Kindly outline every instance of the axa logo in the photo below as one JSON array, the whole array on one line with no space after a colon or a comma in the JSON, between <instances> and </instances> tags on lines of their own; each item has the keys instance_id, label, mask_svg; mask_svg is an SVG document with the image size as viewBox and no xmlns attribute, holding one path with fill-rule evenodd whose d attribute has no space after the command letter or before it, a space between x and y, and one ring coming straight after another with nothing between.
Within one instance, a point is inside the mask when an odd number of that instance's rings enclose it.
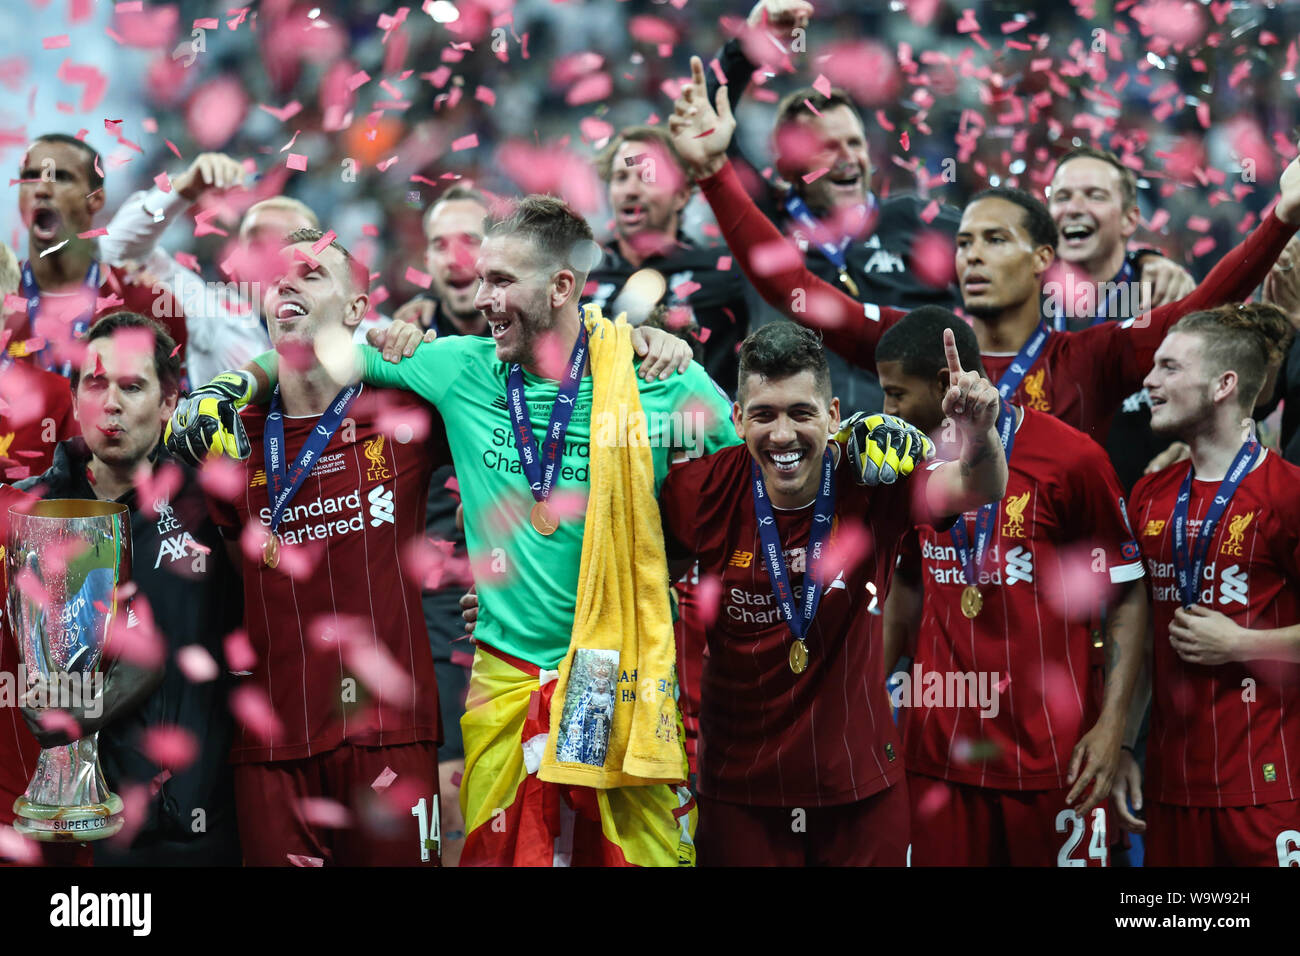
<instances>
[{"instance_id":1,"label":"axa logo","mask_svg":"<svg viewBox=\"0 0 1300 956\"><path fill-rule=\"evenodd\" d=\"M186 557L187 548L195 541L190 532L186 531L180 534L165 538L161 541L157 555L154 568L158 569L164 556L169 557L169 563L173 563Z\"/></svg>"},{"instance_id":2,"label":"axa logo","mask_svg":"<svg viewBox=\"0 0 1300 956\"><path fill-rule=\"evenodd\" d=\"M1033 553L1020 545L1008 550L1005 557L1006 569L1006 578L1008 586L1013 585L1019 581L1033 583Z\"/></svg>"},{"instance_id":3,"label":"axa logo","mask_svg":"<svg viewBox=\"0 0 1300 956\"><path fill-rule=\"evenodd\" d=\"M393 494L382 485L378 485L371 489L367 496L370 507L371 526L376 527L384 523L395 524Z\"/></svg>"},{"instance_id":4,"label":"axa logo","mask_svg":"<svg viewBox=\"0 0 1300 956\"><path fill-rule=\"evenodd\" d=\"M1222 605L1227 605L1233 603L1244 605L1248 604L1248 576L1246 572L1240 569L1239 565L1234 564L1222 570L1218 601Z\"/></svg>"}]
</instances>

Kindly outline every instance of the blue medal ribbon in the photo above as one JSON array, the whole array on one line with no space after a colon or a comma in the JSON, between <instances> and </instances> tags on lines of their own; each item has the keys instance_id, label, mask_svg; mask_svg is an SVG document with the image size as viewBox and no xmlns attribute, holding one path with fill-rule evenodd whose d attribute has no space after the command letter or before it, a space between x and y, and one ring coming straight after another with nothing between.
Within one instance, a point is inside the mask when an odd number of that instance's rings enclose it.
<instances>
[{"instance_id":1,"label":"blue medal ribbon","mask_svg":"<svg viewBox=\"0 0 1300 956\"><path fill-rule=\"evenodd\" d=\"M846 252L854 237L850 235L842 236L838 242L823 241L819 236L824 236L827 231L826 226L815 217L803 199L791 191L787 196L784 203L787 214L809 232L809 241L815 244L823 254L835 267L846 284L851 284L856 298L857 290L848 274ZM858 207L863 222L866 222L875 211L876 205L874 194L868 192L866 202Z\"/></svg>"},{"instance_id":2,"label":"blue medal ribbon","mask_svg":"<svg viewBox=\"0 0 1300 956\"><path fill-rule=\"evenodd\" d=\"M1000 397L1004 403L1013 395L1027 373L1036 363L1051 333L1046 323L1042 321L1034 334L1022 347L1003 376L999 380L997 386Z\"/></svg>"},{"instance_id":3,"label":"blue medal ribbon","mask_svg":"<svg viewBox=\"0 0 1300 956\"><path fill-rule=\"evenodd\" d=\"M964 579L968 585L978 586L978 572L983 563L995 524L995 518L1000 506L1000 500L981 506L977 513L975 529L975 547L972 551L964 517L958 519L950 530L950 536L963 570ZM1006 459L1009 464L1014 444L1016 415L1014 407L1004 401L1000 408L997 428Z\"/></svg>"},{"instance_id":4,"label":"blue medal ribbon","mask_svg":"<svg viewBox=\"0 0 1300 956\"><path fill-rule=\"evenodd\" d=\"M1126 257L1122 267L1109 283L1114 287L1103 302L1099 302L1090 326L1094 326L1113 318L1119 318L1111 315L1111 311L1115 296L1122 285L1132 283L1134 274L1132 265ZM1068 322L1062 302L1056 310L1054 325L1056 331L1067 331Z\"/></svg>"},{"instance_id":5,"label":"blue medal ribbon","mask_svg":"<svg viewBox=\"0 0 1300 956\"><path fill-rule=\"evenodd\" d=\"M321 453L326 448L361 388L360 384L350 385L341 390L308 436L292 470L288 472L280 388L278 383L274 390L264 432L264 454L269 502L272 510L270 530L274 534L281 520L284 509L294 497L312 470Z\"/></svg>"},{"instance_id":6,"label":"blue medal ribbon","mask_svg":"<svg viewBox=\"0 0 1300 956\"><path fill-rule=\"evenodd\" d=\"M775 518L758 463L751 460L754 504L765 564L781 615L798 641L804 641L809 626L815 615L823 589L820 574L820 566L833 522L835 499L833 474L835 461L829 445L824 451L821 483L814 506L813 521L808 544L802 606L797 613Z\"/></svg>"},{"instance_id":7,"label":"blue medal ribbon","mask_svg":"<svg viewBox=\"0 0 1300 956\"><path fill-rule=\"evenodd\" d=\"M1253 467L1260 448L1258 441L1251 437L1239 450L1203 518L1193 549L1188 548L1188 516L1190 505L1190 493L1194 468L1190 466L1180 489L1173 512L1173 529L1174 563L1184 608L1199 604L1198 583L1201 578L1210 543L1218 522L1225 512L1240 483Z\"/></svg>"},{"instance_id":8,"label":"blue medal ribbon","mask_svg":"<svg viewBox=\"0 0 1300 956\"><path fill-rule=\"evenodd\" d=\"M40 307L41 293L28 260L22 263L20 290L28 305L28 317L29 337L35 335L36 323ZM50 358L51 347L48 342L45 347L32 355L34 359L44 370L57 372L65 377L69 377L71 373L71 361L66 361L61 368L56 368ZM94 315L95 305L92 297L90 310L84 313L74 320L71 326L72 338L82 337L89 328ZM99 262L92 259L83 283L93 296L98 293L100 282Z\"/></svg>"},{"instance_id":9,"label":"blue medal ribbon","mask_svg":"<svg viewBox=\"0 0 1300 956\"><path fill-rule=\"evenodd\" d=\"M580 332L554 403L547 431L546 445L540 455L533 433L524 398L524 380L521 366L516 363L509 367L507 390L519 459L535 500L541 502L548 501L563 452L564 440L580 388L588 345L585 322L580 324Z\"/></svg>"}]
</instances>

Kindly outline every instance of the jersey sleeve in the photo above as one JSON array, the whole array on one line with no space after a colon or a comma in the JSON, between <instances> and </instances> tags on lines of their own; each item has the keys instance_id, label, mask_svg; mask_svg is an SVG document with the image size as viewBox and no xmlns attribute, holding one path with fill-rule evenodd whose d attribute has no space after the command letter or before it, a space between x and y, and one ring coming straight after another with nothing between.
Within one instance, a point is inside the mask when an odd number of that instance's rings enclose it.
<instances>
[{"instance_id":1,"label":"jersey sleeve","mask_svg":"<svg viewBox=\"0 0 1300 956\"><path fill-rule=\"evenodd\" d=\"M684 449L690 457L697 458L741 443L732 421L732 402L699 363L693 363L682 374L669 380L679 393L673 398L674 411L680 411L685 419L688 415L696 427L684 433L695 436L695 447Z\"/></svg>"},{"instance_id":2,"label":"jersey sleeve","mask_svg":"<svg viewBox=\"0 0 1300 956\"><path fill-rule=\"evenodd\" d=\"M462 337L452 336L420 344L412 356L395 363L384 361L381 351L369 345L355 346L363 379L367 384L383 387L404 389L412 392L437 407L463 367Z\"/></svg>"},{"instance_id":3,"label":"jersey sleeve","mask_svg":"<svg viewBox=\"0 0 1300 956\"><path fill-rule=\"evenodd\" d=\"M709 468L705 460L697 459L678 463L671 466L660 488L659 497L659 506L667 554L670 559L694 558L698 544L696 536L699 526L697 518L702 477Z\"/></svg>"},{"instance_id":4,"label":"jersey sleeve","mask_svg":"<svg viewBox=\"0 0 1300 956\"><path fill-rule=\"evenodd\" d=\"M1130 523L1121 485L1114 469L1102 448L1090 439L1085 439L1082 455L1067 468L1065 486L1067 495L1061 506L1066 519L1066 540L1076 544L1085 544L1092 552L1094 570L1098 570L1097 558L1101 557L1111 585L1135 580L1146 575L1138 544Z\"/></svg>"},{"instance_id":5,"label":"jersey sleeve","mask_svg":"<svg viewBox=\"0 0 1300 956\"><path fill-rule=\"evenodd\" d=\"M1193 312L1225 304L1245 301L1264 279L1296 230L1269 212L1245 240L1220 260L1202 282L1188 296L1121 323L1103 323L1078 333L1079 341L1086 341L1093 356L1099 382L1119 395L1128 395L1142 388L1142 382L1153 366L1155 352L1168 331L1180 318Z\"/></svg>"},{"instance_id":6,"label":"jersey sleeve","mask_svg":"<svg viewBox=\"0 0 1300 956\"><path fill-rule=\"evenodd\" d=\"M770 305L795 322L822 333L827 346L858 367L875 372L875 349L883 333L906 314L899 310L860 302L808 271L802 256L762 213L744 189L730 161L717 173L698 182L702 192L710 205L727 244L751 284Z\"/></svg>"}]
</instances>

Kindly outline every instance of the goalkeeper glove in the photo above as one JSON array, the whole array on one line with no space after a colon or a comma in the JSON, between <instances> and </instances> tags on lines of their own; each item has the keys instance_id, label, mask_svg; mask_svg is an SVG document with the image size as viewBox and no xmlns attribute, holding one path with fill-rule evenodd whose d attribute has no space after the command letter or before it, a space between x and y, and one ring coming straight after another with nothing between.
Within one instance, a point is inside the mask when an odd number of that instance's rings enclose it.
<instances>
[{"instance_id":1,"label":"goalkeeper glove","mask_svg":"<svg viewBox=\"0 0 1300 956\"><path fill-rule=\"evenodd\" d=\"M252 450L238 411L251 401L257 383L251 373L244 371L232 371L221 374L205 385L192 391L180 401L165 429L164 438L168 453L196 467L209 455L222 455L242 460L249 457Z\"/></svg>"},{"instance_id":2,"label":"goalkeeper glove","mask_svg":"<svg viewBox=\"0 0 1300 956\"><path fill-rule=\"evenodd\" d=\"M934 445L926 435L901 418L882 414L869 415L860 412L843 422L835 438L846 445L850 461L859 484L871 486L894 483L897 479L907 477L918 463L934 454Z\"/></svg>"}]
</instances>

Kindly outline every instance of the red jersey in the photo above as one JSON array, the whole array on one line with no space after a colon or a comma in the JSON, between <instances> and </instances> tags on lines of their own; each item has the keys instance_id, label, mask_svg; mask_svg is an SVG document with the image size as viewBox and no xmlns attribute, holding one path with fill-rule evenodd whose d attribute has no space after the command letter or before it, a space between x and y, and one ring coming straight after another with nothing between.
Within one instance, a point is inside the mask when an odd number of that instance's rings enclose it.
<instances>
[{"instance_id":1,"label":"red jersey","mask_svg":"<svg viewBox=\"0 0 1300 956\"><path fill-rule=\"evenodd\" d=\"M131 311L153 319L164 327L177 345L184 346L188 340L185 316L180 303L169 288L145 275L129 276L126 270L100 262L99 266L101 278L94 305L93 323L116 312ZM20 356L27 354L22 345L34 337L55 345L66 340L73 322L89 308L88 291L75 285L70 291L54 292L41 291L39 311L36 316L27 315L9 343L10 354ZM183 347L180 353L183 362L185 354Z\"/></svg>"},{"instance_id":2,"label":"red jersey","mask_svg":"<svg viewBox=\"0 0 1300 956\"><path fill-rule=\"evenodd\" d=\"M1263 280L1296 229L1269 213L1244 241L1223 258L1189 296L1122 323L1107 322L1079 332L1052 332L1041 354L1012 396L1021 407L1048 413L1103 442L1112 419L1126 397L1137 391L1152 367L1154 353L1170 327L1185 314L1223 304L1244 301ZM747 195L730 162L720 172L698 183L714 212L725 239L750 282L766 301L795 321L822 332L826 345L850 362L875 374L875 351L884 332L907 313L858 301L805 268L801 257ZM1013 355L985 354L982 361L993 383L1012 363Z\"/></svg>"},{"instance_id":3,"label":"red jersey","mask_svg":"<svg viewBox=\"0 0 1300 956\"><path fill-rule=\"evenodd\" d=\"M1175 501L1191 463L1182 462L1141 479L1132 492L1132 512L1152 585L1153 695L1145 785L1150 799L1185 806L1225 807L1263 804L1300 798L1300 664L1262 660L1211 666L1186 663L1179 658L1168 640L1169 627L1181 601L1173 560L1172 530ZM1300 469L1268 450L1262 461L1242 480L1215 529L1200 582L1199 604L1220 612L1247 629L1275 629L1300 624ZM1220 482L1192 481L1188 518L1188 538L1193 541Z\"/></svg>"},{"instance_id":4,"label":"red jersey","mask_svg":"<svg viewBox=\"0 0 1300 956\"><path fill-rule=\"evenodd\" d=\"M441 420L430 406L415 401L409 393L364 387L347 414L356 426L337 429L285 511L278 529L280 561L275 569L262 562L260 546L270 527L271 510L265 471L263 436L268 407L252 405L241 412L252 448L241 492L232 503L210 498L212 514L228 538L241 538L246 628L257 661L236 696L251 686L273 710L280 726L261 736L245 722L231 751L234 763L300 759L330 750L345 742L366 746L386 746L441 739L435 674L421 601L422 576L413 565L413 545L423 540L429 477L436 466L449 460ZM426 440L404 444L393 439L395 415L382 413L383 406L431 416L432 426ZM320 418L284 416L286 456L291 467Z\"/></svg>"},{"instance_id":5,"label":"red jersey","mask_svg":"<svg viewBox=\"0 0 1300 956\"><path fill-rule=\"evenodd\" d=\"M894 698L901 704L908 769L963 784L1010 790L1042 790L1064 788L1073 747L1096 719L1100 703L1091 680L1091 624L1111 585L1140 578L1144 571L1126 519L1120 484L1102 446L1050 416L1026 410L1015 435L1006 493L995 515L995 527L978 577L984 605L975 618L967 618L960 607L966 580L950 534L919 529L919 567L926 595L913 666ZM915 551L900 564L900 574L916 574ZM973 549L976 514L963 516Z\"/></svg>"},{"instance_id":6,"label":"red jersey","mask_svg":"<svg viewBox=\"0 0 1300 956\"><path fill-rule=\"evenodd\" d=\"M27 726L17 705L17 697L25 691L19 680L17 646L8 624L6 574L0 571L0 680L13 681L8 688L0 686L0 824L11 825L14 819L13 802L25 792L36 769L36 759L40 748ZM0 484L0 563L4 558L7 546L9 509L17 504L32 500L32 496L7 485Z\"/></svg>"},{"instance_id":7,"label":"red jersey","mask_svg":"<svg viewBox=\"0 0 1300 956\"><path fill-rule=\"evenodd\" d=\"M699 791L706 796L742 804L780 806L825 806L859 801L896 783L903 775L900 747L887 698L882 643L867 639L870 603L891 574L899 539L916 520L925 520L924 491L932 470L919 468L907 481L873 488L857 485L842 453L835 470L835 509L821 601L807 634L808 667L796 676L787 663L794 636L779 611L765 564L752 495L751 456L743 444L671 468L660 492L660 504L669 550L698 556L701 581L720 580L720 598L706 631L707 649L700 686ZM797 510L773 510L793 591L800 600L813 505Z\"/></svg>"},{"instance_id":8,"label":"red jersey","mask_svg":"<svg viewBox=\"0 0 1300 956\"><path fill-rule=\"evenodd\" d=\"M57 442L80 435L80 429L72 411L72 398L69 380L25 362L14 362L0 373L0 479L10 482L41 474L50 467Z\"/></svg>"}]
</instances>

